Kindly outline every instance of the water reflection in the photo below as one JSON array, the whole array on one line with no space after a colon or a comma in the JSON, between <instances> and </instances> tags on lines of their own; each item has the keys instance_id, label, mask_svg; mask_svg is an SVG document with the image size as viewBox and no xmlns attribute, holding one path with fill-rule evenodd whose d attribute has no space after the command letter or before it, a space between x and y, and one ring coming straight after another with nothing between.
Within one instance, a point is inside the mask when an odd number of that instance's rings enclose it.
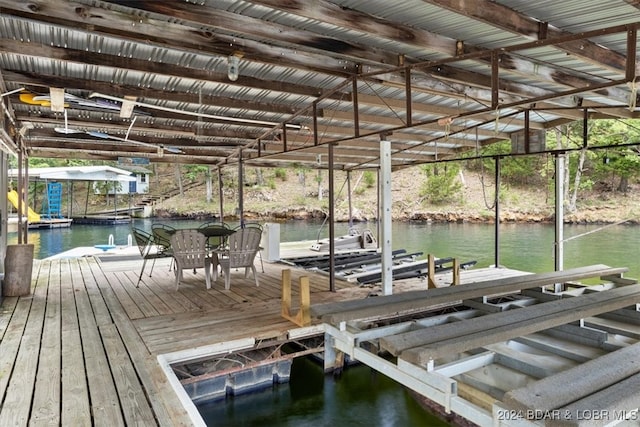
<instances>
[{"instance_id":1,"label":"water reflection","mask_svg":"<svg viewBox=\"0 0 640 427\"><path fill-rule=\"evenodd\" d=\"M441 224L394 222L392 230L392 249L405 249L409 252L431 253L438 257L457 257L461 262L478 260L477 267L486 267L494 264L494 226L485 224ZM578 235L583 236L565 242L565 269L599 263L617 267L624 266L630 268L629 277L640 277L640 264L636 255L640 250L640 226L620 225L604 228L594 225L569 225L564 228L565 239L570 239ZM536 272L550 271L554 269L553 247L554 227L550 224L502 224L500 228L500 264L512 268ZM112 234L116 245L127 245L131 225L150 231L154 219L137 219L130 225L101 226L97 225L74 225L70 228L29 230L29 241L35 245L34 257L41 259L80 246L93 246L97 244L106 244ZM311 240L328 237L328 229L319 222L289 221L280 224L281 241ZM162 220L160 222L179 227L198 226L202 221ZM346 234L349 225L342 223L336 225L336 235ZM369 228L377 235L376 223L357 225L362 228ZM17 233L8 233L8 243L17 243Z\"/></svg>"},{"instance_id":2,"label":"water reflection","mask_svg":"<svg viewBox=\"0 0 640 427\"><path fill-rule=\"evenodd\" d=\"M318 364L306 358L298 358L293 361L290 383L281 384L265 390L202 405L198 408L208 425L224 427L247 426L271 426L275 427L294 426L334 427L339 426L386 426L390 427L417 426L447 426L449 425L428 413L417 403L405 389L387 377L365 366L352 366L345 370L339 377L335 378L331 375L325 375Z\"/></svg>"}]
</instances>

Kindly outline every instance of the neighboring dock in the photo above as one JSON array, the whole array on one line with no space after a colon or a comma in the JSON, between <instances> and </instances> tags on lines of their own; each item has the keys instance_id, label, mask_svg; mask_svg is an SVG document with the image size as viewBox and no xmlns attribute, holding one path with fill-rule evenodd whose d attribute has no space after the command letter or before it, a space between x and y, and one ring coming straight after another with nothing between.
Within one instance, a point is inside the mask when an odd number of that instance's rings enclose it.
<instances>
[{"instance_id":1,"label":"neighboring dock","mask_svg":"<svg viewBox=\"0 0 640 427\"><path fill-rule=\"evenodd\" d=\"M93 215L74 216L72 221L76 224L106 225L127 224L131 222L131 218L129 215L111 214L97 214Z\"/></svg>"},{"instance_id":2,"label":"neighboring dock","mask_svg":"<svg viewBox=\"0 0 640 427\"><path fill-rule=\"evenodd\" d=\"M203 272L185 274L185 282L176 293L168 259L157 261L151 278L146 274L139 288L135 286L142 261L134 255L115 252L74 258L59 258L35 262L31 296L5 297L0 314L0 394L2 401L0 425L52 424L65 425L193 425L193 408L183 405L184 393L174 391L175 378L168 377L163 369L172 361L187 356L204 358L234 342L282 341L309 333L311 327L322 333L324 326L318 318L308 328L301 328L281 316L281 280L283 268L290 269L293 283L297 283L303 275L310 278L311 304L316 305L353 300L373 301L383 297L367 298L380 292L375 286L358 286L343 280L336 280L337 292L329 292L328 277L281 264L265 262L259 288L242 274L234 274L231 289L226 292L221 281L210 290L205 289ZM598 338L603 344L588 351L575 349L575 342L564 352L570 356L572 366L610 352L615 344L620 346L637 341L640 331L622 338L625 328L608 324L607 330L615 330L616 340ZM462 283L496 280L526 274L508 269L476 269L461 272ZM393 288L398 295L426 288L426 280L412 279L397 282ZM463 388L473 389L482 396L493 394L482 387L481 378L476 378ZM487 310L501 310L510 305L527 303L484 301ZM507 359L504 349L497 352L493 347L489 350L496 364ZM438 276L438 287L446 287L451 275ZM456 403L462 398L451 391L448 400ZM553 365L545 367L547 373L555 373L561 367ZM605 321L600 317L589 319L589 325L599 324ZM299 298L298 288L293 286L293 302ZM348 320L347 330L361 320ZM545 340L537 335L526 342ZM411 327L401 322L397 328ZM475 358L489 357L481 352Z\"/></svg>"}]
</instances>

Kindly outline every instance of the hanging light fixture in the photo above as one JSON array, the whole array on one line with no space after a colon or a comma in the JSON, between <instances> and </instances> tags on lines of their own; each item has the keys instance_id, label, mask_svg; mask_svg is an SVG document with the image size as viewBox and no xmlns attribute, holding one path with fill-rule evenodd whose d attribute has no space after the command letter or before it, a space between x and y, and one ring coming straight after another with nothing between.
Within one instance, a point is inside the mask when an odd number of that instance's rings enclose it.
<instances>
[{"instance_id":1,"label":"hanging light fixture","mask_svg":"<svg viewBox=\"0 0 640 427\"><path fill-rule=\"evenodd\" d=\"M237 81L239 75L240 58L244 55L240 52L236 51L227 57L227 74L230 81Z\"/></svg>"},{"instance_id":2,"label":"hanging light fixture","mask_svg":"<svg viewBox=\"0 0 640 427\"><path fill-rule=\"evenodd\" d=\"M65 93L64 88L58 88L50 87L50 98L51 106L50 104L51 111L56 112L65 112Z\"/></svg>"}]
</instances>

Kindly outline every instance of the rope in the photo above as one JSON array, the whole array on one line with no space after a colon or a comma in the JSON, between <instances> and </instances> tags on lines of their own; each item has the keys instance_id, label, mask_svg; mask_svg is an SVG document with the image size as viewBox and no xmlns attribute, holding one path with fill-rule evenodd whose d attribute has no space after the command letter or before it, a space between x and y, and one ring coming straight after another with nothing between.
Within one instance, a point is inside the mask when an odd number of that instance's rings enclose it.
<instances>
[{"instance_id":1,"label":"rope","mask_svg":"<svg viewBox=\"0 0 640 427\"><path fill-rule=\"evenodd\" d=\"M479 159L481 172L480 179L482 188L483 200L486 208L490 210L494 209L496 201L496 197L495 196L491 205L487 202L486 187L484 180L484 170L483 159L481 158ZM478 129L476 126L475 131L475 143L476 154L479 158L479 152ZM497 191L497 187L496 189L495 191Z\"/></svg>"},{"instance_id":2,"label":"rope","mask_svg":"<svg viewBox=\"0 0 640 427\"><path fill-rule=\"evenodd\" d=\"M562 240L562 242L567 242L574 239L600 231L610 227L619 225L629 221L629 219L625 219L612 224L609 224L604 226L575 236Z\"/></svg>"},{"instance_id":3,"label":"rope","mask_svg":"<svg viewBox=\"0 0 640 427\"><path fill-rule=\"evenodd\" d=\"M453 117L444 117L446 118L442 118L437 121L438 125L443 126L444 126L444 130L445 136L444 140L447 141L449 137L451 129L451 125L453 121Z\"/></svg>"},{"instance_id":4,"label":"rope","mask_svg":"<svg viewBox=\"0 0 640 427\"><path fill-rule=\"evenodd\" d=\"M316 237L316 241L318 241L319 243L320 238L320 234L325 226L329 218L329 214L326 214L324 219L318 230ZM344 189L347 182L347 181L346 177L334 200L341 195Z\"/></svg>"}]
</instances>

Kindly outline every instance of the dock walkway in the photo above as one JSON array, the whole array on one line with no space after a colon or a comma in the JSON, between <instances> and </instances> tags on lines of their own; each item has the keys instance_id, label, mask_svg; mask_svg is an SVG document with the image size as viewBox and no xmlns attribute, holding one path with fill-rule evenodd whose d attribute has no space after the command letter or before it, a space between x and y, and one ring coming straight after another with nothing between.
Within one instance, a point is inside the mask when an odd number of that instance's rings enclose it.
<instances>
[{"instance_id":1,"label":"dock walkway","mask_svg":"<svg viewBox=\"0 0 640 427\"><path fill-rule=\"evenodd\" d=\"M146 272L138 289L136 284L142 261L137 256L99 253L90 256L49 259L35 262L30 296L5 297L0 308L0 425L109 425L177 426L195 424L192 409L184 406L184 396L174 390L174 382L165 372L166 360L176 360L177 355L204 355L206 349L225 343L249 339L255 341L282 340L300 333L301 328L281 316L281 278L283 269L289 269L294 284L304 275L310 278L311 302L318 307L342 306L346 300L378 299L380 286L360 286L336 279L336 292L329 292L329 277L276 263L265 263L259 287L241 272L233 272L231 290L225 290L221 279L209 291L204 286L204 272L186 273L184 282L176 292L168 258L157 261L151 278ZM461 273L461 283L514 281L505 277L523 276L521 281L528 282L524 272L501 269L472 269ZM601 343L593 347L572 350L562 346L562 354L571 354L572 361L557 366L573 366L578 361L587 361L611 350L613 345L600 333L596 338L582 337ZM362 329L353 342L362 342L415 329L415 322ZM625 308L611 313L608 318L588 318L589 325L608 321L607 328L620 337L622 328L610 322L637 317L636 311ZM394 282L394 296L426 289L426 280L409 279ZM477 366L484 366L491 360L506 360L506 348L492 347L492 351L473 356L462 366L474 366L474 357L484 360ZM546 349L552 339L534 334L517 340ZM450 376L459 367L446 364L437 371L442 375ZM366 301L366 316L380 309L378 301ZM325 313L342 321L357 318L353 309L344 319L331 310ZM494 403L497 396L493 391L473 392ZM447 286L451 276L437 276L439 287ZM640 334L625 328L624 333L636 341ZM358 356L369 357L365 349L357 348ZM519 360L518 365L532 368L534 364ZM294 285L292 300L297 301L299 294ZM539 294L536 299L552 298L552 294ZM490 311L500 306L486 303L485 308ZM460 396L469 387L460 382ZM315 318L312 327L320 328L320 319ZM452 405L460 400L448 394ZM483 390L478 378L473 387ZM543 367L552 374L557 368ZM564 329L556 328L559 335Z\"/></svg>"},{"instance_id":2,"label":"dock walkway","mask_svg":"<svg viewBox=\"0 0 640 427\"><path fill-rule=\"evenodd\" d=\"M0 308L0 425L123 425L166 426L191 425L192 421L170 384L158 361L158 355L182 351L247 337L266 339L285 335L298 326L280 317L281 270L290 268L294 284L301 275L310 276L312 304L365 297L376 288L356 286L341 280L336 281L337 292L329 292L328 277L278 264L265 263L265 273L261 273L259 287L241 273L233 273L231 290L225 292L222 279L209 290L205 289L203 271L185 273L185 282L176 293L168 259L157 261L151 278L146 272L139 289L136 285L141 259L130 256L98 255L92 256L54 259L34 262L31 294L23 297L5 297ZM426 286L424 281L398 283L398 289ZM297 301L297 288L293 286L293 301Z\"/></svg>"}]
</instances>

